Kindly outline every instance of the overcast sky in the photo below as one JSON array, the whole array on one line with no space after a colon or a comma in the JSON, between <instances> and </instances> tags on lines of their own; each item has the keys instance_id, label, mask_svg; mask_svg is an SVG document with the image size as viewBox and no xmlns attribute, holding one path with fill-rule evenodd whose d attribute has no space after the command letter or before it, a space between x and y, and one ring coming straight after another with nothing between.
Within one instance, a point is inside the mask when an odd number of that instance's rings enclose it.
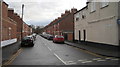
<instances>
[{"instance_id":1,"label":"overcast sky","mask_svg":"<svg viewBox=\"0 0 120 67\"><path fill-rule=\"evenodd\" d=\"M25 5L24 8L24 19L23 19L27 24L40 25L44 25L44 26L48 24L55 19L61 16L61 13L64 13L65 10L69 10L74 7L75 8L77 8L79 10L85 6L86 6L86 1L88 0L4 0L9 6L9 8L14 8L15 12L19 14L21 17L22 10L21 8L23 3Z\"/></svg>"}]
</instances>

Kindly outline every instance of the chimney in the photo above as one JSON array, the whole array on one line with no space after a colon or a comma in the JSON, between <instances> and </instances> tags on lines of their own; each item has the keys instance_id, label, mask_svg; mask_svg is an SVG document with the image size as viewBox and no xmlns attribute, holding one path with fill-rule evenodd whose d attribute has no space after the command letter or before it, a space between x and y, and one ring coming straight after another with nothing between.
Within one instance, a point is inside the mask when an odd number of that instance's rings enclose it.
<instances>
[{"instance_id":1,"label":"chimney","mask_svg":"<svg viewBox=\"0 0 120 67\"><path fill-rule=\"evenodd\" d=\"M61 17L62 17L66 14L64 14L62 12Z\"/></svg>"},{"instance_id":2,"label":"chimney","mask_svg":"<svg viewBox=\"0 0 120 67\"><path fill-rule=\"evenodd\" d=\"M71 11L67 10L66 9L65 14L69 14L70 12Z\"/></svg>"},{"instance_id":3,"label":"chimney","mask_svg":"<svg viewBox=\"0 0 120 67\"><path fill-rule=\"evenodd\" d=\"M11 17L9 18L14 19L14 15L13 17L14 13L14 10L12 8L8 8L8 17Z\"/></svg>"},{"instance_id":4,"label":"chimney","mask_svg":"<svg viewBox=\"0 0 120 67\"><path fill-rule=\"evenodd\" d=\"M76 8L72 8L71 11L73 13L77 12L77 9Z\"/></svg>"},{"instance_id":5,"label":"chimney","mask_svg":"<svg viewBox=\"0 0 120 67\"><path fill-rule=\"evenodd\" d=\"M62 18L60 17L58 17L58 20Z\"/></svg>"}]
</instances>

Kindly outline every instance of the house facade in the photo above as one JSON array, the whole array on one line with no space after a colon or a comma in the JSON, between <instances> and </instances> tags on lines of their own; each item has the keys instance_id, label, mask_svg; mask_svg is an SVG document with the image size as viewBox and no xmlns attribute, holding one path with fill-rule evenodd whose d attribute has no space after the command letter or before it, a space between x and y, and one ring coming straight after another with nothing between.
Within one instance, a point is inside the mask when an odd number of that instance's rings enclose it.
<instances>
[{"instance_id":1,"label":"house facade","mask_svg":"<svg viewBox=\"0 0 120 67\"><path fill-rule=\"evenodd\" d=\"M16 33L17 26L17 24L12 18L13 16L9 14L11 14L8 10L8 6L4 1L2 4L2 26L1 24L2 28L2 41L5 40L7 40L17 38L16 35L17 31Z\"/></svg>"},{"instance_id":2,"label":"house facade","mask_svg":"<svg viewBox=\"0 0 120 67\"><path fill-rule=\"evenodd\" d=\"M73 34L74 30L73 32L74 28L74 13L78 10L74 8L70 10L66 10L64 14L61 14L61 17L59 17L51 22L51 23L44 27L44 32L54 35L63 35L65 38L65 40L73 41Z\"/></svg>"},{"instance_id":3,"label":"house facade","mask_svg":"<svg viewBox=\"0 0 120 67\"><path fill-rule=\"evenodd\" d=\"M28 35L32 34L31 26L30 28L29 25L25 24L26 25L22 26L23 23L23 21L20 16L16 13L15 13L13 8L8 8L9 5L3 1L1 1L1 11L3 12L0 12L1 14L0 20L1 18L0 25L0 37L1 45L4 46L14 43L15 43L21 40L21 35L27 36ZM22 28L23 27L25 27L23 30L25 30L25 32L22 32Z\"/></svg>"},{"instance_id":4,"label":"house facade","mask_svg":"<svg viewBox=\"0 0 120 67\"><path fill-rule=\"evenodd\" d=\"M89 42L98 43L111 45L118 46L120 41L119 31L120 29L120 25L118 23L118 19L120 19L118 16L119 14L118 15L119 11L118 13L119 8L118 10L119 3L117 2L94 2L91 1L87 2L87 3L86 7L85 7L74 14L74 16L75 20L74 18L75 25L74 30L75 28L75 40L82 42L82 41L87 42Z\"/></svg>"}]
</instances>

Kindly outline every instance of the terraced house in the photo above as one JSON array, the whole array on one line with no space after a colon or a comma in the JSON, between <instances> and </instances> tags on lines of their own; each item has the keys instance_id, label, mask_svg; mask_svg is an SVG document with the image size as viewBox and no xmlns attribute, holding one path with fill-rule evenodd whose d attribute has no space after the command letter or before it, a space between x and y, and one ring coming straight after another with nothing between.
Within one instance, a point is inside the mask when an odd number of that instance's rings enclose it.
<instances>
[{"instance_id":1,"label":"terraced house","mask_svg":"<svg viewBox=\"0 0 120 67\"><path fill-rule=\"evenodd\" d=\"M15 13L13 8L8 8L9 5L7 3L3 1L1 1L1 12L2 10L1 14L1 18L0 19L1 19L0 24L0 33L1 31L0 35L1 41L0 39L1 43L1 46L5 46L10 44L15 43L21 40L21 35L26 36L32 34L32 33L31 29L33 29L26 24L22 26L22 23L23 25L23 21L21 17L16 13ZM22 31L22 27L23 27L23 30L26 32L20 32Z\"/></svg>"},{"instance_id":2,"label":"terraced house","mask_svg":"<svg viewBox=\"0 0 120 67\"><path fill-rule=\"evenodd\" d=\"M120 3L118 2L110 2L106 0L103 0L107 2L94 2L91 0L92 1L88 1L86 7L85 7L78 11L74 14L75 20L74 18L75 25L74 30L75 28L75 40L80 41L78 42L83 42L83 41L85 42L96 43L108 45L118 46L120 43Z\"/></svg>"},{"instance_id":3,"label":"terraced house","mask_svg":"<svg viewBox=\"0 0 120 67\"><path fill-rule=\"evenodd\" d=\"M78 10L75 8L70 9L72 10L66 10L64 14L63 12L61 15L61 17L59 17L51 22L51 23L44 27L44 32L54 35L63 35L65 38L65 40L72 41L73 41L73 37L74 33L73 31L74 29L73 25L74 27L74 13Z\"/></svg>"}]
</instances>

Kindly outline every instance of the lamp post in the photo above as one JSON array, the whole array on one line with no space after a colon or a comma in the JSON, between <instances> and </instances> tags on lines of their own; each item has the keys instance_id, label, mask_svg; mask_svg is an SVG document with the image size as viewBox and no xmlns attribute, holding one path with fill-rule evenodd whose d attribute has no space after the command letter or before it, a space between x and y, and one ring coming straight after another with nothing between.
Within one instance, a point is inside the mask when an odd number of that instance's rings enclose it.
<instances>
[{"instance_id":1,"label":"lamp post","mask_svg":"<svg viewBox=\"0 0 120 67\"><path fill-rule=\"evenodd\" d=\"M21 41L23 37L23 25L24 21L23 20L24 8L24 4L22 4L22 19L21 30Z\"/></svg>"}]
</instances>

